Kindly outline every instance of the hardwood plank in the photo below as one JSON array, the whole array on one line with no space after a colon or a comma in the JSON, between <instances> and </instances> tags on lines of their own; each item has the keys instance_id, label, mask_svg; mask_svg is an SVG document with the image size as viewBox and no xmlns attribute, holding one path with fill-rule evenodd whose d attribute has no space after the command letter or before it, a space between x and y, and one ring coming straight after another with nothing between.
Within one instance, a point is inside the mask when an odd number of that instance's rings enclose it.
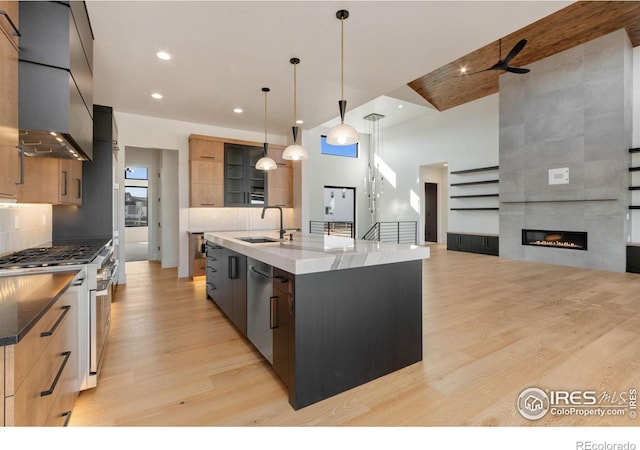
<instances>
[{"instance_id":1,"label":"hardwood plank","mask_svg":"<svg viewBox=\"0 0 640 450\"><path fill-rule=\"evenodd\" d=\"M298 411L294 411L287 402L287 390L264 359L205 296L204 282L177 278L176 269L160 269L158 262L127 262L127 284L118 287L112 309L112 324L99 386L79 395L70 426L523 426L637 426L638 422L625 417L548 416L534 423L521 417L515 406L520 391L531 386L549 389L603 389L616 392L640 385L640 363L636 362L640 339L640 305L637 299L640 275L608 272L512 260L483 255L447 251L443 245L430 245L432 258L423 264L423 361Z\"/></svg>"}]
</instances>

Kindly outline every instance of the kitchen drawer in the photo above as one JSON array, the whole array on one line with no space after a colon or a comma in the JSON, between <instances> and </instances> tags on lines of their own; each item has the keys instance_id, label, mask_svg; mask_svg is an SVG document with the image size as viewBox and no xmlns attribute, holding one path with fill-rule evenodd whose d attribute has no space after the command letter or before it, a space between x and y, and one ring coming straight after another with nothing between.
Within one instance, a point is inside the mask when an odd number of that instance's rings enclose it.
<instances>
[{"instance_id":1,"label":"kitchen drawer","mask_svg":"<svg viewBox=\"0 0 640 450\"><path fill-rule=\"evenodd\" d=\"M6 426L42 426L46 423L59 395L66 389L71 388L66 379L72 374L71 369L74 365L74 360L77 356L73 351L70 339L73 323L69 317L65 317L59 325L56 331L51 337L47 346L14 395L5 399L6 415Z\"/></svg>"},{"instance_id":2,"label":"kitchen drawer","mask_svg":"<svg viewBox=\"0 0 640 450\"><path fill-rule=\"evenodd\" d=\"M66 424L70 418L78 393L77 389L75 389L76 384L72 375L74 372L73 367L70 367L68 371L68 376L61 382L60 391L43 426L59 427L68 425ZM71 359L68 363L71 364Z\"/></svg>"},{"instance_id":3,"label":"kitchen drawer","mask_svg":"<svg viewBox=\"0 0 640 450\"><path fill-rule=\"evenodd\" d=\"M28 374L33 370L35 364L54 340L67 333L65 322L69 323L68 319L72 312L72 300L63 295L55 303L23 338L17 344L6 347L6 367L5 396L11 396L20 388ZM41 336L41 334L53 331L53 335Z\"/></svg>"},{"instance_id":4,"label":"kitchen drawer","mask_svg":"<svg viewBox=\"0 0 640 450\"><path fill-rule=\"evenodd\" d=\"M205 258L194 258L193 263L193 272L192 276L195 277L204 276L205 274L206 269L207 265L207 262Z\"/></svg>"},{"instance_id":5,"label":"kitchen drawer","mask_svg":"<svg viewBox=\"0 0 640 450\"><path fill-rule=\"evenodd\" d=\"M215 141L193 138L189 140L190 150L190 160L201 160L214 161L222 163L224 160L224 143L220 141Z\"/></svg>"}]
</instances>

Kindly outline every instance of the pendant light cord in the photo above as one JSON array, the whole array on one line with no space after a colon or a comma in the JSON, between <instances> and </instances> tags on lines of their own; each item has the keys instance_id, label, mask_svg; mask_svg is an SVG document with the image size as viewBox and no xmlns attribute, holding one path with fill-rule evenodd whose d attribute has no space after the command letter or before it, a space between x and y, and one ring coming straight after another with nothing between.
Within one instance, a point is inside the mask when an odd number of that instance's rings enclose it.
<instances>
[{"instance_id":1,"label":"pendant light cord","mask_svg":"<svg viewBox=\"0 0 640 450\"><path fill-rule=\"evenodd\" d=\"M344 99L344 17L343 17L339 20L341 20L341 99L345 100Z\"/></svg>"},{"instance_id":2,"label":"pendant light cord","mask_svg":"<svg viewBox=\"0 0 640 450\"><path fill-rule=\"evenodd\" d=\"M297 109L296 87L297 82L296 77L296 68L297 64L293 63L294 73L294 88L293 93L294 101L293 116L293 120L294 126L296 125Z\"/></svg>"},{"instance_id":3,"label":"pendant light cord","mask_svg":"<svg viewBox=\"0 0 640 450\"><path fill-rule=\"evenodd\" d=\"M267 140L267 93L265 90L265 109L264 107L265 112L264 116L265 116L264 126L265 132L265 139L264 141L266 144Z\"/></svg>"}]
</instances>

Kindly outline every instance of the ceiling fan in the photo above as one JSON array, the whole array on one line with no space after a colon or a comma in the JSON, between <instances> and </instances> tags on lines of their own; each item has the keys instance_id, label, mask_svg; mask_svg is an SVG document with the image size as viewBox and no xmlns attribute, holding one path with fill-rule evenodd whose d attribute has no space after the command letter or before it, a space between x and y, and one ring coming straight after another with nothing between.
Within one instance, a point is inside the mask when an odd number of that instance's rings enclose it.
<instances>
[{"instance_id":1,"label":"ceiling fan","mask_svg":"<svg viewBox=\"0 0 640 450\"><path fill-rule=\"evenodd\" d=\"M497 63L490 67L486 69L468 74L463 74L463 76L467 76L492 70L500 70L513 73L520 74L525 74L530 72L530 69L527 68L513 67L509 65L509 62L519 54L527 43L527 39L522 39L514 46L504 59L500 59ZM501 38L499 41L499 46L500 58L501 56Z\"/></svg>"}]
</instances>

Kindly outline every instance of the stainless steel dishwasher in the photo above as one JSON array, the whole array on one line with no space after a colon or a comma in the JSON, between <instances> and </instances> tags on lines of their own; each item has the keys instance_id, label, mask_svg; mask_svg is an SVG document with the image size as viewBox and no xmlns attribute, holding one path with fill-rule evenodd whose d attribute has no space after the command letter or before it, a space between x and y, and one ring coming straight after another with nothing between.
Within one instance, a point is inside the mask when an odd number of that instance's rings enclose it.
<instances>
[{"instance_id":1,"label":"stainless steel dishwasher","mask_svg":"<svg viewBox=\"0 0 640 450\"><path fill-rule=\"evenodd\" d=\"M254 345L269 362L273 365L273 348L272 331L270 327L270 298L272 295L272 266L251 258L247 258L247 336Z\"/></svg>"}]
</instances>

